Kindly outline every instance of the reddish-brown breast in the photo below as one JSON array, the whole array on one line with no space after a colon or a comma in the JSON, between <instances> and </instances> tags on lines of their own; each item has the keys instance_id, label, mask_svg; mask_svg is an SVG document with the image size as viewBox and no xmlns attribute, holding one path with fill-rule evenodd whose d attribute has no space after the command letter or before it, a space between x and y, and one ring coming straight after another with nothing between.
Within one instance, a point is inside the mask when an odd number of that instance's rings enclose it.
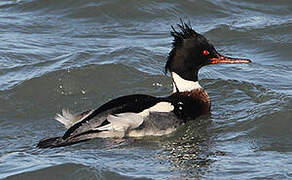
<instances>
[{"instance_id":1,"label":"reddish-brown breast","mask_svg":"<svg viewBox=\"0 0 292 180\"><path fill-rule=\"evenodd\" d=\"M210 105L211 107L210 99L207 93L202 89L195 89L195 90L183 92L177 92L173 94L169 97L169 99L172 103L174 106L174 112L179 118L186 119L193 119L203 114L210 112Z\"/></svg>"},{"instance_id":2,"label":"reddish-brown breast","mask_svg":"<svg viewBox=\"0 0 292 180\"><path fill-rule=\"evenodd\" d=\"M190 92L186 92L184 93L183 91L183 94L187 96L191 96L195 101L199 101L202 107L201 112L203 114L210 112L211 102L209 97L207 93L204 89L195 89Z\"/></svg>"}]
</instances>

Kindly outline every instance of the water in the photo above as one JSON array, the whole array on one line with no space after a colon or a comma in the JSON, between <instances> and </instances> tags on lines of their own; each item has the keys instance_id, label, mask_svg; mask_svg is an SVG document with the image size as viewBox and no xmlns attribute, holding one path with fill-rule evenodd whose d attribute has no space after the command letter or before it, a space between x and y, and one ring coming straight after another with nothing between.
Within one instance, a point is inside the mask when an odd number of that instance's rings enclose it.
<instances>
[{"instance_id":1,"label":"water","mask_svg":"<svg viewBox=\"0 0 292 180\"><path fill-rule=\"evenodd\" d=\"M105 0L101 1L77 0L6 0L0 2L0 152L0 178L17 179L182 179L283 179L292 178L292 80L292 33L292 2L287 0L269 1L248 0L244 1L217 0L179 1L131 1ZM201 85L206 89L212 101L212 110L210 115L203 116L184 126L170 136L120 140L95 140L68 147L52 149L35 149L36 143L44 137L60 135L66 130L59 123L53 120L56 112L60 112L62 108L68 108L75 112L95 108L114 97L135 93L142 93L160 96L169 94L172 88L170 78L162 73L171 45L170 26L179 23L179 17L190 21L195 30L206 36L222 54L252 59L254 63L246 65L221 65L205 67L200 72Z\"/></svg>"}]
</instances>

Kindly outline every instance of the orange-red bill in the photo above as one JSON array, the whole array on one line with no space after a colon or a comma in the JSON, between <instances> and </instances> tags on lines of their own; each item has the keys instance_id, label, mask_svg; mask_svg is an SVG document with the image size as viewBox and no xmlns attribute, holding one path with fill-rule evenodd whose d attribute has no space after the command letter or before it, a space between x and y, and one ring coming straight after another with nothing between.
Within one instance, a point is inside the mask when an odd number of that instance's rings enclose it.
<instances>
[{"instance_id":1,"label":"orange-red bill","mask_svg":"<svg viewBox=\"0 0 292 180\"><path fill-rule=\"evenodd\" d=\"M233 58L224 56L218 54L218 57L216 58L212 58L210 59L212 64L240 64L249 63L252 61L248 59Z\"/></svg>"}]
</instances>

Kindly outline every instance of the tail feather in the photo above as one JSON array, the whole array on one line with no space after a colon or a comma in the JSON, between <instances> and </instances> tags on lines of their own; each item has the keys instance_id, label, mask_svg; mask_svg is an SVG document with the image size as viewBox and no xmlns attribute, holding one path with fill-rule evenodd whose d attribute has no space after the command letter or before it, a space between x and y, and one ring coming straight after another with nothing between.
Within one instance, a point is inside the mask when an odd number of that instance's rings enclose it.
<instances>
[{"instance_id":1,"label":"tail feather","mask_svg":"<svg viewBox=\"0 0 292 180\"><path fill-rule=\"evenodd\" d=\"M67 110L63 109L62 112L62 114L56 114L56 115L55 119L61 123L64 124L67 129L70 128L71 125L75 122L74 120L76 119L74 115L69 112L69 110Z\"/></svg>"},{"instance_id":2,"label":"tail feather","mask_svg":"<svg viewBox=\"0 0 292 180\"><path fill-rule=\"evenodd\" d=\"M67 129L68 129L73 125L79 121L80 121L89 115L93 112L92 110L86 111L82 113L73 115L74 114L71 114L69 110L63 109L62 112L62 114L56 114L56 115L55 119L61 123L64 124Z\"/></svg>"},{"instance_id":3,"label":"tail feather","mask_svg":"<svg viewBox=\"0 0 292 180\"><path fill-rule=\"evenodd\" d=\"M37 145L38 148L48 148L59 147L63 140L62 137L55 137L51 138L47 138L40 140L38 144Z\"/></svg>"}]
</instances>

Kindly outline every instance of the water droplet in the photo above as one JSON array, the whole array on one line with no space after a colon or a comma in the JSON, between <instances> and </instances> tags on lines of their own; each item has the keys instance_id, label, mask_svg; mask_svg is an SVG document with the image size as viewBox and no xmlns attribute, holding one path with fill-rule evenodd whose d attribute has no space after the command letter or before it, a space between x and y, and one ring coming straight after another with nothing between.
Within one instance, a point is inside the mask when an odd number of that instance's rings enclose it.
<instances>
[{"instance_id":1,"label":"water droplet","mask_svg":"<svg viewBox=\"0 0 292 180\"><path fill-rule=\"evenodd\" d=\"M152 84L154 85L152 86L155 86L162 87L163 85L157 82Z\"/></svg>"}]
</instances>

